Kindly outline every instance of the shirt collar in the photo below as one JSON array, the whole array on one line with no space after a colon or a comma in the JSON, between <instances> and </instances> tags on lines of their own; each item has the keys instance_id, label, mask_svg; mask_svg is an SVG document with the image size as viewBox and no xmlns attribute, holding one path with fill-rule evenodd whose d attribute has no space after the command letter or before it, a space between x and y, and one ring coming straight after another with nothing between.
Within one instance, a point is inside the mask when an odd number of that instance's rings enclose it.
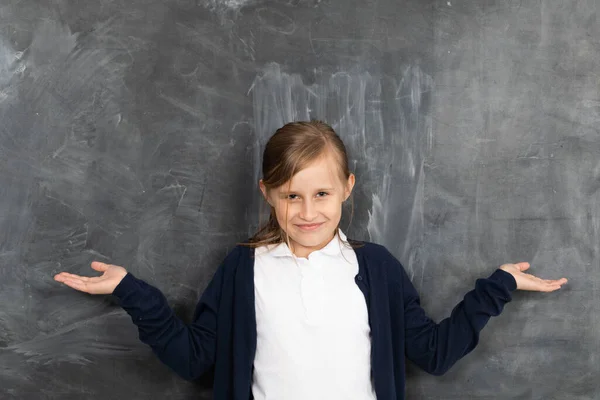
<instances>
[{"instance_id":1,"label":"shirt collar","mask_svg":"<svg viewBox=\"0 0 600 400\"><path fill-rule=\"evenodd\" d=\"M341 254L342 248L347 240L346 235L338 227L337 233L329 243L321 249L316 251L333 256ZM270 255L277 257L294 257L286 242L283 242L276 245L269 245ZM345 243L340 243L340 240Z\"/></svg>"}]
</instances>

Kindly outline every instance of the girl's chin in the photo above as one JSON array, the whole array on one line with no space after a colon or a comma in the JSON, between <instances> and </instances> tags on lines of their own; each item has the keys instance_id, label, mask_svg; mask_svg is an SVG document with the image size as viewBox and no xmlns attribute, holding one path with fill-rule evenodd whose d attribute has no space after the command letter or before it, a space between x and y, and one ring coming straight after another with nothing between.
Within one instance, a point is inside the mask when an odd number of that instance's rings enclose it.
<instances>
[{"instance_id":1,"label":"girl's chin","mask_svg":"<svg viewBox=\"0 0 600 400\"><path fill-rule=\"evenodd\" d=\"M299 231L291 239L299 244L304 247L311 248L324 246L330 241L333 236L333 232L330 234L324 235L322 231L313 232L309 232Z\"/></svg>"}]
</instances>

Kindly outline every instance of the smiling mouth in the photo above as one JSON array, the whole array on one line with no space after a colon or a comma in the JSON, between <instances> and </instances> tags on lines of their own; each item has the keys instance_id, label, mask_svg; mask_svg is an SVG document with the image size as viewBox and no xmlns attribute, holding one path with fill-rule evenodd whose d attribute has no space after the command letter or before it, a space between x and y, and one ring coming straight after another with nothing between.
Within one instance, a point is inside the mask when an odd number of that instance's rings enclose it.
<instances>
[{"instance_id":1,"label":"smiling mouth","mask_svg":"<svg viewBox=\"0 0 600 400\"><path fill-rule=\"evenodd\" d=\"M308 231L314 230L321 226L324 223L318 223L314 224L307 224L297 225L300 229Z\"/></svg>"}]
</instances>

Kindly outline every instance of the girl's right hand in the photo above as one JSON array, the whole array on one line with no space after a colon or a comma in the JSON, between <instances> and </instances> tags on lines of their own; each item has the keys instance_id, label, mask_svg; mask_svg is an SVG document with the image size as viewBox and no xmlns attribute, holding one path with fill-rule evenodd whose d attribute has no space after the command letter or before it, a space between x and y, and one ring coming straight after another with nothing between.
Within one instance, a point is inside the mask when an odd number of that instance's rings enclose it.
<instances>
[{"instance_id":1,"label":"girl's right hand","mask_svg":"<svg viewBox=\"0 0 600 400\"><path fill-rule=\"evenodd\" d=\"M100 276L96 277L86 277L68 273L66 272L62 272L54 276L55 280L64 284L74 289L91 294L112 294L114 290L121 281L127 274L127 271L123 267L95 261L91 263L91 268L104 273Z\"/></svg>"}]
</instances>

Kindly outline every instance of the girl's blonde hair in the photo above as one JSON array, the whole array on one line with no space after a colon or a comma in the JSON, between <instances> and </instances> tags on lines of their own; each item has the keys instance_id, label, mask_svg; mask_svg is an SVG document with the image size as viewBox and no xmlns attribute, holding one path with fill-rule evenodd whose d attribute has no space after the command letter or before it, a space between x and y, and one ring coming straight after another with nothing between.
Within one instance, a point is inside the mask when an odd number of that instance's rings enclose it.
<instances>
[{"instance_id":1,"label":"girl's blonde hair","mask_svg":"<svg viewBox=\"0 0 600 400\"><path fill-rule=\"evenodd\" d=\"M266 144L263 155L262 168L263 182L267 190L279 187L285 183L290 181L293 176L314 161L328 152L334 156L339 167L338 171L343 182L347 182L351 174L349 169L347 152L344 143L331 126L321 121L314 120L287 123L276 131ZM241 244L254 248L267 245L285 242L289 245L289 241L285 232L280 226L275 215L275 209L271 206L269 219L247 242Z\"/></svg>"}]
</instances>

